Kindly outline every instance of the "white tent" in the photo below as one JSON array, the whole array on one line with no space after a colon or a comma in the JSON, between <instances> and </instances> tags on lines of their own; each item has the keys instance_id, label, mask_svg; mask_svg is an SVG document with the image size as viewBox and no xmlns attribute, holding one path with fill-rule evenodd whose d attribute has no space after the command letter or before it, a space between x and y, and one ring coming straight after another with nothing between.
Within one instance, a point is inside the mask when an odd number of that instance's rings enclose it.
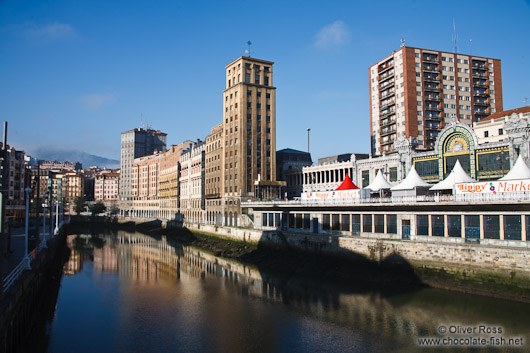
<instances>
[{"instance_id":1,"label":"white tent","mask_svg":"<svg viewBox=\"0 0 530 353\"><path fill-rule=\"evenodd\" d=\"M381 171L380 169L377 174L375 179L365 188L369 189L373 192L377 192L381 190L387 190L392 188L392 185L386 180Z\"/></svg>"},{"instance_id":2,"label":"white tent","mask_svg":"<svg viewBox=\"0 0 530 353\"><path fill-rule=\"evenodd\" d=\"M526 163L524 161L521 154L520 154L514 165L508 174L498 180L502 181L517 180L530 179L530 169Z\"/></svg>"},{"instance_id":3,"label":"white tent","mask_svg":"<svg viewBox=\"0 0 530 353\"><path fill-rule=\"evenodd\" d=\"M462 167L458 159L455 165L449 175L443 180L431 187L430 190L438 191L447 190L453 190L455 184L462 183L471 183L476 181L467 175L467 174Z\"/></svg>"},{"instance_id":4,"label":"white tent","mask_svg":"<svg viewBox=\"0 0 530 353\"><path fill-rule=\"evenodd\" d=\"M428 183L423 180L416 171L414 166L412 166L408 174L405 179L403 179L401 183L391 188L392 196L401 196L418 195L418 189L423 189L430 188L432 185ZM424 192L420 194L424 194Z\"/></svg>"}]
</instances>

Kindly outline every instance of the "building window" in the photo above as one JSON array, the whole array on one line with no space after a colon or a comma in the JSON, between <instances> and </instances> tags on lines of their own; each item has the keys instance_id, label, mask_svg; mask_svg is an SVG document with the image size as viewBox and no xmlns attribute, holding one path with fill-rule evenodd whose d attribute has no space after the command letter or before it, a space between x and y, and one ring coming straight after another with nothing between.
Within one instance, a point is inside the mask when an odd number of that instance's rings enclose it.
<instances>
[{"instance_id":1,"label":"building window","mask_svg":"<svg viewBox=\"0 0 530 353\"><path fill-rule=\"evenodd\" d=\"M489 137L489 132L488 131L484 131L484 136L485 138Z\"/></svg>"},{"instance_id":2,"label":"building window","mask_svg":"<svg viewBox=\"0 0 530 353\"><path fill-rule=\"evenodd\" d=\"M371 233L372 231L372 215L370 214L364 214L363 216L362 214L363 224L363 232L367 232Z\"/></svg>"},{"instance_id":3,"label":"building window","mask_svg":"<svg viewBox=\"0 0 530 353\"><path fill-rule=\"evenodd\" d=\"M369 170L363 170L362 173L362 186L363 188L368 186L369 184Z\"/></svg>"},{"instance_id":4,"label":"building window","mask_svg":"<svg viewBox=\"0 0 530 353\"><path fill-rule=\"evenodd\" d=\"M393 182L397 181L397 167L394 167L390 168L390 181Z\"/></svg>"},{"instance_id":5,"label":"building window","mask_svg":"<svg viewBox=\"0 0 530 353\"><path fill-rule=\"evenodd\" d=\"M499 135L503 135L504 131L503 132L503 128L500 128L498 131Z\"/></svg>"}]
</instances>

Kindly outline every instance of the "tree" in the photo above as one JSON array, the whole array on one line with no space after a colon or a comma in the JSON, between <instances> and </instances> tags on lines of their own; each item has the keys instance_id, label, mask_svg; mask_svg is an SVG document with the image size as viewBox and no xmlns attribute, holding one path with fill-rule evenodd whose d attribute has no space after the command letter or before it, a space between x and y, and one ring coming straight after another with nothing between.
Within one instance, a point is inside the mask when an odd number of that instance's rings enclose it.
<instances>
[{"instance_id":1,"label":"tree","mask_svg":"<svg viewBox=\"0 0 530 353\"><path fill-rule=\"evenodd\" d=\"M110 208L110 214L113 216L117 215L120 211L119 207L115 205L112 205Z\"/></svg>"},{"instance_id":2,"label":"tree","mask_svg":"<svg viewBox=\"0 0 530 353\"><path fill-rule=\"evenodd\" d=\"M86 205L84 197L80 196L79 196L75 198L74 203L74 210L77 214L78 215L85 210L85 207Z\"/></svg>"},{"instance_id":3,"label":"tree","mask_svg":"<svg viewBox=\"0 0 530 353\"><path fill-rule=\"evenodd\" d=\"M99 200L89 208L93 216L97 215L106 211L107 208L101 200Z\"/></svg>"}]
</instances>

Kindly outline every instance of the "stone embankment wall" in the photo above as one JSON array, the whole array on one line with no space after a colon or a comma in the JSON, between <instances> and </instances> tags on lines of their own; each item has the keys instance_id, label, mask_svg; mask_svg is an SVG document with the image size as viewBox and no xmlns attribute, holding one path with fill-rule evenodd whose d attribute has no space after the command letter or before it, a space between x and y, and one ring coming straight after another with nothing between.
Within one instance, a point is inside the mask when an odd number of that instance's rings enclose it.
<instances>
[{"instance_id":1,"label":"stone embankment wall","mask_svg":"<svg viewBox=\"0 0 530 353\"><path fill-rule=\"evenodd\" d=\"M493 246L484 244L469 244L441 242L424 242L416 240L408 241L389 239L379 239L362 236L358 237L300 233L292 232L285 233L272 231L261 231L249 229L229 228L200 225L185 225L190 229L240 241L257 242L275 246L285 246L299 250L334 255L358 254L377 262L393 262L412 267L416 275L426 283L437 287L510 298L530 302L530 249Z\"/></svg>"},{"instance_id":2,"label":"stone embankment wall","mask_svg":"<svg viewBox=\"0 0 530 353\"><path fill-rule=\"evenodd\" d=\"M44 337L45 327L53 316L58 293L65 252L64 229L63 227L58 236L48 241L48 247L39 253L31 262L32 269L24 272L4 296L0 303L0 352L29 352L34 351L35 347L43 347L46 343L47 337Z\"/></svg>"},{"instance_id":3,"label":"stone embankment wall","mask_svg":"<svg viewBox=\"0 0 530 353\"><path fill-rule=\"evenodd\" d=\"M508 273L515 272L530 278L530 250L526 248L494 247L489 245L428 242L414 241L388 240L364 237L341 236L316 234L312 235L291 232L280 235L276 232L271 232L248 229L218 227L209 225L186 225L190 229L210 233L240 241L261 242L275 245L279 245L287 243L291 246L302 250L323 252L332 254L354 252L375 261L382 261L389 256L399 256L411 262L421 264L430 264L440 266L454 265L459 267L466 266L474 267L496 273Z\"/></svg>"}]
</instances>

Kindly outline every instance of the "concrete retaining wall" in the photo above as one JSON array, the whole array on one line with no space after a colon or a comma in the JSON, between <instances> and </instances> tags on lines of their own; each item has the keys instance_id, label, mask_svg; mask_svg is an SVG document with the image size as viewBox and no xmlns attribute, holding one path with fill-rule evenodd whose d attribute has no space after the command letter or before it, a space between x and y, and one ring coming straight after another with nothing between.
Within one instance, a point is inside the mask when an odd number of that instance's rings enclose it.
<instances>
[{"instance_id":1,"label":"concrete retaining wall","mask_svg":"<svg viewBox=\"0 0 530 353\"><path fill-rule=\"evenodd\" d=\"M357 253L375 261L381 261L391 255L398 255L414 265L422 266L426 265L439 268L455 267L461 269L477 270L512 276L517 275L530 279L530 248L515 248L476 244L441 242L405 241L393 239L381 239L374 237L360 237L297 233L291 232L282 234L275 231L264 231L203 225L187 225L189 229L212 234L223 237L241 241L260 242L273 245L283 245L288 244L292 247L306 251L336 254Z\"/></svg>"}]
</instances>

